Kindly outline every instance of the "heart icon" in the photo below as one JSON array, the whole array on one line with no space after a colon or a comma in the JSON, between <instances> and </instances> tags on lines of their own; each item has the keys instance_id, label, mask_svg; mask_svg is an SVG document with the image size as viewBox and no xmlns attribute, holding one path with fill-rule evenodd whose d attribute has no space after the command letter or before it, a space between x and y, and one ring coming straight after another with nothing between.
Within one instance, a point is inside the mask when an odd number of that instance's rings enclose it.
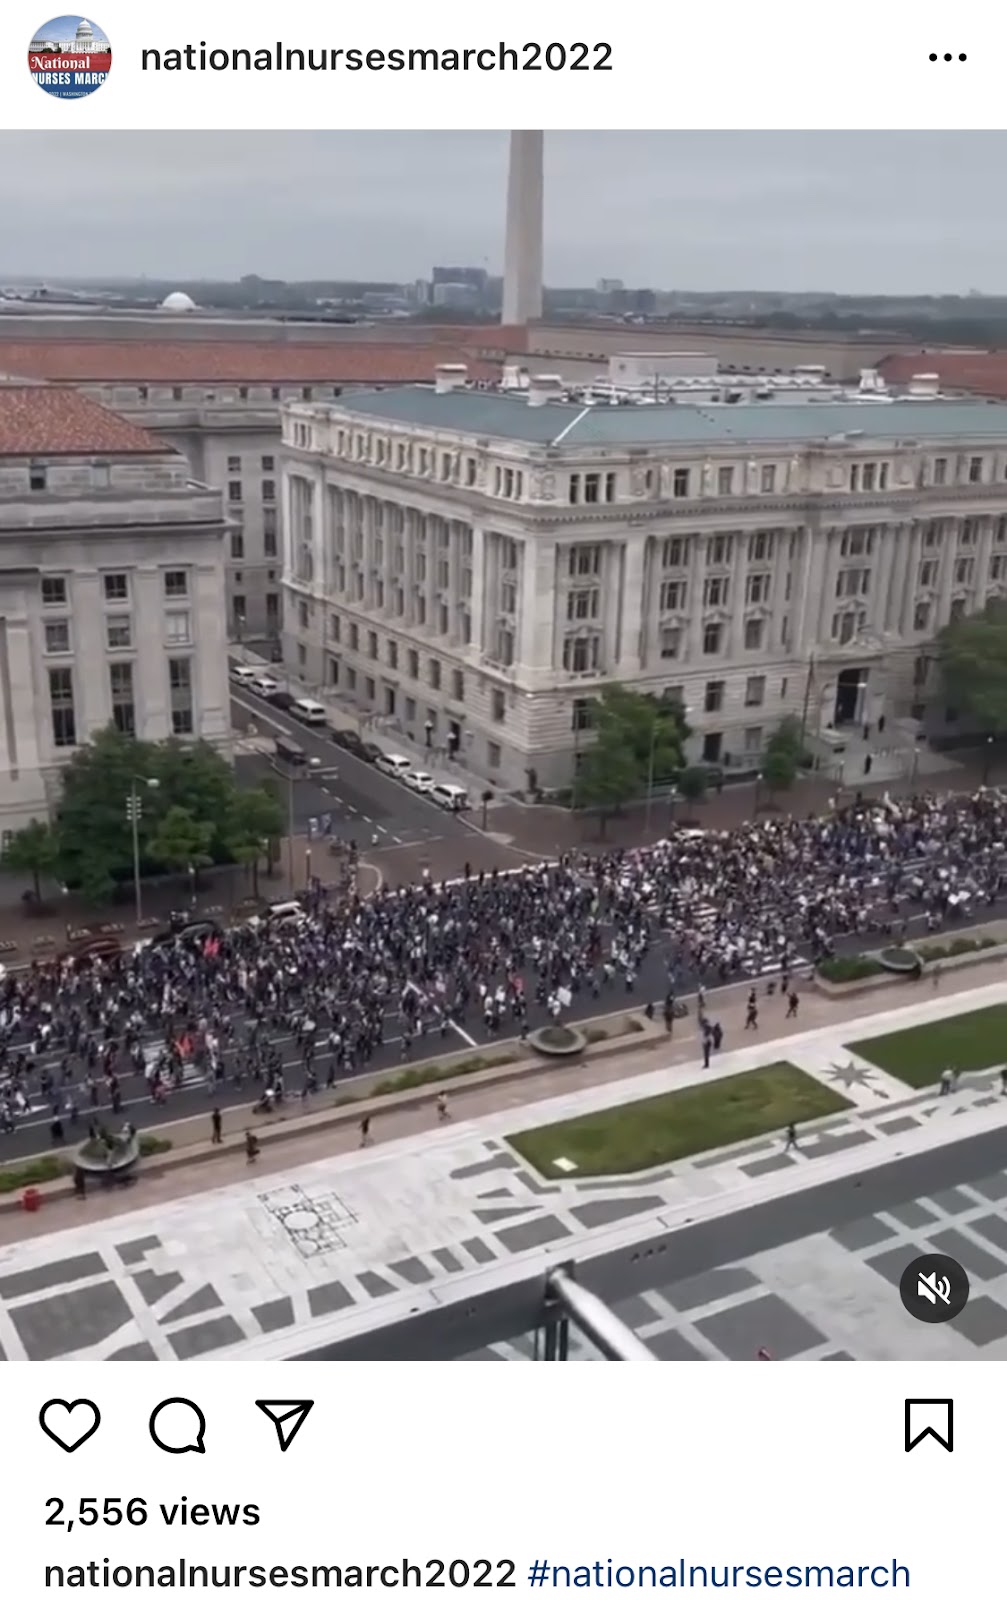
<instances>
[{"instance_id":1,"label":"heart icon","mask_svg":"<svg viewBox=\"0 0 1007 1600\"><path fill-rule=\"evenodd\" d=\"M88 1399L69 1401L55 1399L43 1404L39 1414L39 1423L44 1433L67 1453L72 1453L94 1435L100 1425L101 1419L98 1407Z\"/></svg>"}]
</instances>

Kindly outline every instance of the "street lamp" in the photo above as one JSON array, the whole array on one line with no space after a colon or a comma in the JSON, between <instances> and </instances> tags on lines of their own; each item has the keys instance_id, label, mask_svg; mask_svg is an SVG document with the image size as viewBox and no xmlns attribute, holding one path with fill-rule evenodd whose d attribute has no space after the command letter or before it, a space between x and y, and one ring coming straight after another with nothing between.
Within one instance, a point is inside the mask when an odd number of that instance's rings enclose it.
<instances>
[{"instance_id":1,"label":"street lamp","mask_svg":"<svg viewBox=\"0 0 1007 1600\"><path fill-rule=\"evenodd\" d=\"M135 915L137 926L142 922L142 890L139 825L142 818L142 805L139 792L140 786L155 792L159 787L159 780L155 778L139 778L135 775L130 778L129 794L126 803L126 816L131 826L132 840L135 906Z\"/></svg>"},{"instance_id":2,"label":"street lamp","mask_svg":"<svg viewBox=\"0 0 1007 1600\"><path fill-rule=\"evenodd\" d=\"M985 787L988 782L993 764L995 737L991 734L986 737L985 746L984 762L982 778L982 786Z\"/></svg>"},{"instance_id":3,"label":"street lamp","mask_svg":"<svg viewBox=\"0 0 1007 1600\"><path fill-rule=\"evenodd\" d=\"M293 845L295 830L295 784L296 768L290 767L288 774L288 869L291 894L295 892L294 850ZM308 762L309 769L315 770L322 765L320 757L311 757Z\"/></svg>"}]
</instances>

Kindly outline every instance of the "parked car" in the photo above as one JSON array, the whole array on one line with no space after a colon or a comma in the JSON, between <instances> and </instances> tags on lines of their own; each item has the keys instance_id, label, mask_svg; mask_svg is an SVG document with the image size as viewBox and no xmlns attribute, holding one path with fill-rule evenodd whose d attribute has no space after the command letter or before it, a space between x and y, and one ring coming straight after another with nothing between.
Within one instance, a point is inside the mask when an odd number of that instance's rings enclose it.
<instances>
[{"instance_id":1,"label":"parked car","mask_svg":"<svg viewBox=\"0 0 1007 1600\"><path fill-rule=\"evenodd\" d=\"M289 710L292 717L310 726L323 727L327 725L327 712L325 706L319 702L308 698L298 698L292 700Z\"/></svg>"},{"instance_id":2,"label":"parked car","mask_svg":"<svg viewBox=\"0 0 1007 1600\"><path fill-rule=\"evenodd\" d=\"M338 747L342 748L355 755L360 755L364 747L364 743L360 736L355 730L330 727L329 731L331 739Z\"/></svg>"},{"instance_id":3,"label":"parked car","mask_svg":"<svg viewBox=\"0 0 1007 1600\"><path fill-rule=\"evenodd\" d=\"M279 689L267 696L269 703L277 709L284 711L291 712L295 702L295 698L288 690Z\"/></svg>"},{"instance_id":4,"label":"parked car","mask_svg":"<svg viewBox=\"0 0 1007 1600\"><path fill-rule=\"evenodd\" d=\"M271 699L280 689L280 684L274 679L265 674L261 674L252 678L248 685L252 692L264 699Z\"/></svg>"},{"instance_id":5,"label":"parked car","mask_svg":"<svg viewBox=\"0 0 1007 1600\"><path fill-rule=\"evenodd\" d=\"M369 741L364 741L361 745L359 753L362 759L366 760L368 763L376 765L381 758L383 753L380 747L374 743Z\"/></svg>"},{"instance_id":6,"label":"parked car","mask_svg":"<svg viewBox=\"0 0 1007 1600\"><path fill-rule=\"evenodd\" d=\"M469 809L471 804L468 792L463 786L447 783L435 783L429 793L431 799L447 810L458 812Z\"/></svg>"},{"instance_id":7,"label":"parked car","mask_svg":"<svg viewBox=\"0 0 1007 1600\"><path fill-rule=\"evenodd\" d=\"M406 785L420 794L429 795L434 787L434 780L431 774L421 771L417 771L410 769L403 774L403 780Z\"/></svg>"},{"instance_id":8,"label":"parked car","mask_svg":"<svg viewBox=\"0 0 1007 1600\"><path fill-rule=\"evenodd\" d=\"M411 769L411 762L406 758L397 754L381 751L375 761L376 767L388 775L402 780Z\"/></svg>"},{"instance_id":9,"label":"parked car","mask_svg":"<svg viewBox=\"0 0 1007 1600\"><path fill-rule=\"evenodd\" d=\"M231 663L229 667L229 675L233 685L249 687L258 676L258 671L253 667Z\"/></svg>"}]
</instances>

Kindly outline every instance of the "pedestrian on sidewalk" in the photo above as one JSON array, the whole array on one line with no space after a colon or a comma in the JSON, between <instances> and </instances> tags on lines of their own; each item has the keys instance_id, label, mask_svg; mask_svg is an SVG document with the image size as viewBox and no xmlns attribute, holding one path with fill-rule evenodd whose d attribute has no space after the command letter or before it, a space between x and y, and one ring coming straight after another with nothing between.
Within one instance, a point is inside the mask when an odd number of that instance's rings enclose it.
<instances>
[{"instance_id":1,"label":"pedestrian on sidewalk","mask_svg":"<svg viewBox=\"0 0 1007 1600\"><path fill-rule=\"evenodd\" d=\"M752 995L750 996L747 1005L746 1012L745 1031L753 1030L757 1031L758 1027L758 1007Z\"/></svg>"},{"instance_id":2,"label":"pedestrian on sidewalk","mask_svg":"<svg viewBox=\"0 0 1007 1600\"><path fill-rule=\"evenodd\" d=\"M438 1122L442 1124L446 1123L451 1120L450 1112L448 1108L447 1095L443 1090L437 1095L436 1105Z\"/></svg>"},{"instance_id":3,"label":"pedestrian on sidewalk","mask_svg":"<svg viewBox=\"0 0 1007 1600\"><path fill-rule=\"evenodd\" d=\"M795 1019L798 1017L799 1003L799 994L795 991L789 994L786 1015L786 1019Z\"/></svg>"},{"instance_id":4,"label":"pedestrian on sidewalk","mask_svg":"<svg viewBox=\"0 0 1007 1600\"><path fill-rule=\"evenodd\" d=\"M934 963L931 978L931 988L936 991L939 987L941 975L941 967L939 963Z\"/></svg>"},{"instance_id":5,"label":"pedestrian on sidewalk","mask_svg":"<svg viewBox=\"0 0 1007 1600\"><path fill-rule=\"evenodd\" d=\"M799 1148L795 1122L791 1121L788 1125L786 1132L785 1148L784 1153L788 1153L793 1150L795 1151Z\"/></svg>"},{"instance_id":6,"label":"pedestrian on sidewalk","mask_svg":"<svg viewBox=\"0 0 1007 1600\"><path fill-rule=\"evenodd\" d=\"M942 1070L940 1077L940 1097L946 1097L950 1094L954 1085L955 1076L952 1068L949 1066Z\"/></svg>"},{"instance_id":7,"label":"pedestrian on sidewalk","mask_svg":"<svg viewBox=\"0 0 1007 1600\"><path fill-rule=\"evenodd\" d=\"M211 1143L219 1146L222 1142L222 1116L219 1107L213 1106L211 1113Z\"/></svg>"},{"instance_id":8,"label":"pedestrian on sidewalk","mask_svg":"<svg viewBox=\"0 0 1007 1600\"><path fill-rule=\"evenodd\" d=\"M365 1114L361 1119L359 1125L360 1137L360 1148L368 1148L373 1142L371 1131L371 1115Z\"/></svg>"},{"instance_id":9,"label":"pedestrian on sidewalk","mask_svg":"<svg viewBox=\"0 0 1007 1600\"><path fill-rule=\"evenodd\" d=\"M710 1032L708 1031L704 1033L702 1046L703 1056L703 1065L704 1069L708 1069L710 1065L711 1053L712 1046Z\"/></svg>"},{"instance_id":10,"label":"pedestrian on sidewalk","mask_svg":"<svg viewBox=\"0 0 1007 1600\"><path fill-rule=\"evenodd\" d=\"M244 1137L246 1157L248 1164L254 1164L258 1157L260 1148L258 1139L251 1129L246 1129Z\"/></svg>"}]
</instances>

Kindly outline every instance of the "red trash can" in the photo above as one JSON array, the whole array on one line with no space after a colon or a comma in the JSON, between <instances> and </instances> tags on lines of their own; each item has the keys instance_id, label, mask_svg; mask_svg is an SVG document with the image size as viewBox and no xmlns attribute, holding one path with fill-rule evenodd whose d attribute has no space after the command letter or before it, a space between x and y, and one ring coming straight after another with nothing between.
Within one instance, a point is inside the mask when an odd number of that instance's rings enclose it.
<instances>
[{"instance_id":1,"label":"red trash can","mask_svg":"<svg viewBox=\"0 0 1007 1600\"><path fill-rule=\"evenodd\" d=\"M25 1212L33 1213L38 1211L41 1204L41 1196L37 1188L30 1187L23 1191L22 1198L22 1207Z\"/></svg>"}]
</instances>

